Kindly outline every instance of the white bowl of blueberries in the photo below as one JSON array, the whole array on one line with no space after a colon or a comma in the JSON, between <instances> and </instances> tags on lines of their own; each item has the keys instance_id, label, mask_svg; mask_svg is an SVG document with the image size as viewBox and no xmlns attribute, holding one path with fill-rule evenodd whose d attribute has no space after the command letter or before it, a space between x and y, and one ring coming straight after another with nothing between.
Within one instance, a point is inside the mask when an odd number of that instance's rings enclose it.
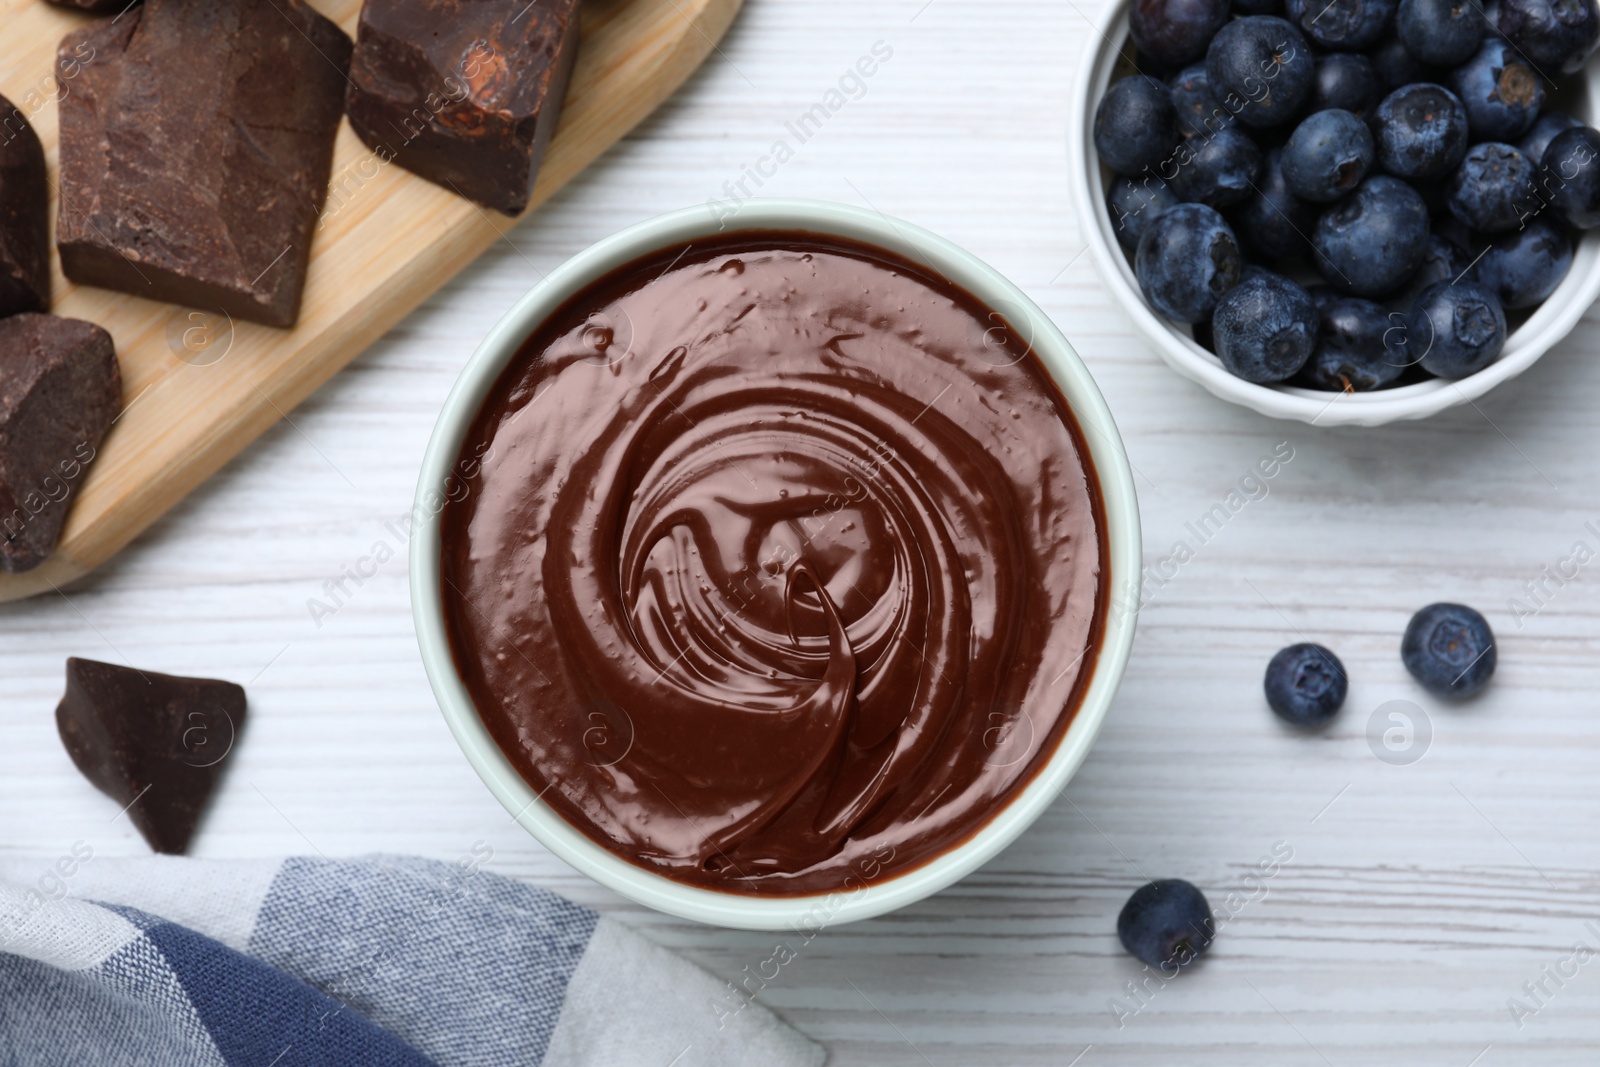
<instances>
[{"instance_id":1,"label":"white bowl of blueberries","mask_svg":"<svg viewBox=\"0 0 1600 1067\"><path fill-rule=\"evenodd\" d=\"M1279 0L1118 0L1105 8L1079 80L1071 135L1078 214L1110 288L1168 364L1217 395L1267 415L1322 424L1374 425L1424 417L1474 399L1521 372L1569 333L1600 291L1600 134L1591 127L1600 90L1590 56L1600 44L1598 0Z\"/></svg>"}]
</instances>

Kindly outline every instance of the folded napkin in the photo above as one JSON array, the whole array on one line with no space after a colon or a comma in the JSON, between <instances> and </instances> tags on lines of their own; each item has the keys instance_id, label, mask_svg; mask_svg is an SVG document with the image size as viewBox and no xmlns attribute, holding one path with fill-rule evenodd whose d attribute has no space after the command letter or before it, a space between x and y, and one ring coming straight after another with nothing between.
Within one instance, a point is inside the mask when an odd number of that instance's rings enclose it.
<instances>
[{"instance_id":1,"label":"folded napkin","mask_svg":"<svg viewBox=\"0 0 1600 1067\"><path fill-rule=\"evenodd\" d=\"M10 1067L143 1067L503 1065L689 1067L724 1064L817 1067L824 1051L755 1004L729 1014L725 984L616 923L551 893L481 870L487 850L453 865L407 858L217 862L157 857L133 860L88 859L82 845L56 861L0 861L0 1063Z\"/></svg>"}]
</instances>

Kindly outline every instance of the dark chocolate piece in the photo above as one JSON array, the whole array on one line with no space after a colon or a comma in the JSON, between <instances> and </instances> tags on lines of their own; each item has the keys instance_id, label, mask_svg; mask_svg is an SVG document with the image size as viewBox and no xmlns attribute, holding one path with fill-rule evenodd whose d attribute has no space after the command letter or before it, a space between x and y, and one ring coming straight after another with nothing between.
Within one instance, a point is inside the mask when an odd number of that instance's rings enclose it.
<instances>
[{"instance_id":1,"label":"dark chocolate piece","mask_svg":"<svg viewBox=\"0 0 1600 1067\"><path fill-rule=\"evenodd\" d=\"M378 155L483 205L513 216L525 210L547 144L558 121L578 45L577 0L367 0L362 10L346 105L354 130Z\"/></svg>"},{"instance_id":2,"label":"dark chocolate piece","mask_svg":"<svg viewBox=\"0 0 1600 1067\"><path fill-rule=\"evenodd\" d=\"M40 141L24 115L11 102L0 95L0 317L27 311L48 310L50 282L49 264L47 180L45 158Z\"/></svg>"},{"instance_id":3,"label":"dark chocolate piece","mask_svg":"<svg viewBox=\"0 0 1600 1067\"><path fill-rule=\"evenodd\" d=\"M0 569L13 573L27 571L43 562L54 548L75 493L121 405L121 379L112 339L106 331L88 322L26 312L0 321Z\"/></svg>"},{"instance_id":4,"label":"dark chocolate piece","mask_svg":"<svg viewBox=\"0 0 1600 1067\"><path fill-rule=\"evenodd\" d=\"M61 104L61 206L57 233L64 271L73 281L209 309L272 326L291 327L298 318L311 242L327 189L352 43L337 26L299 0L152 0L123 17L89 25L62 40L61 63L76 62L82 69Z\"/></svg>"},{"instance_id":5,"label":"dark chocolate piece","mask_svg":"<svg viewBox=\"0 0 1600 1067\"><path fill-rule=\"evenodd\" d=\"M71 657L66 664L66 692L56 712L59 733L73 762L91 783L127 809L128 817L156 852L184 854L246 717L246 696L243 687L225 681L171 676Z\"/></svg>"}]
</instances>

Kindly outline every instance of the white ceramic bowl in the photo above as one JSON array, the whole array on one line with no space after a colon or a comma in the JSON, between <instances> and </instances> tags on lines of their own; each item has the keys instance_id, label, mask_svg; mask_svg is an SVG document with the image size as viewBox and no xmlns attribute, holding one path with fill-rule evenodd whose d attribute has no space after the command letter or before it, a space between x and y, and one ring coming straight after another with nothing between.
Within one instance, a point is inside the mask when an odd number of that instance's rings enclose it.
<instances>
[{"instance_id":1,"label":"white ceramic bowl","mask_svg":"<svg viewBox=\"0 0 1600 1067\"><path fill-rule=\"evenodd\" d=\"M1226 372L1217 357L1194 341L1187 327L1167 320L1150 309L1139 288L1131 263L1117 242L1104 201L1110 173L1100 163L1092 142L1092 124L1097 105L1117 68L1121 53L1134 54L1126 23L1130 0L1115 0L1101 9L1075 84L1068 137L1072 191L1083 237L1095 254L1106 284L1136 327L1171 367L1217 396L1269 416L1325 425L1374 425L1425 417L1480 397L1499 384L1521 373L1570 332L1600 292L1600 231L1591 231L1579 242L1570 271L1556 291L1510 335L1500 360L1481 372L1459 380L1434 380L1368 393L1343 394L1282 385L1256 385ZM1593 125L1600 94L1600 64L1591 63L1583 76L1572 78L1562 94L1576 115Z\"/></svg>"},{"instance_id":2,"label":"white ceramic bowl","mask_svg":"<svg viewBox=\"0 0 1600 1067\"><path fill-rule=\"evenodd\" d=\"M417 497L417 526L410 557L412 606L424 664L446 720L472 766L507 810L550 850L592 879L636 901L676 916L738 929L785 929L853 921L882 914L927 896L959 880L996 855L1044 811L1080 766L1100 728L1126 665L1134 633L1141 550L1137 504L1129 465L1113 419L1095 383L1063 334L1021 291L977 258L926 230L879 214L828 203L794 200L751 200L732 210L693 207L644 222L594 245L563 265L523 298L489 334L465 367L444 406L423 462ZM967 842L912 871L852 891L793 898L764 898L721 893L684 885L626 862L592 841L542 802L504 756L482 722L454 666L442 613L439 509L469 425L519 346L558 307L597 278L646 254L720 232L775 229L796 230L846 237L890 250L935 269L1008 317L1020 331L1024 316L1037 353L1064 394L1083 429L1105 499L1113 608L1082 705L1053 755L1029 785Z\"/></svg>"}]
</instances>

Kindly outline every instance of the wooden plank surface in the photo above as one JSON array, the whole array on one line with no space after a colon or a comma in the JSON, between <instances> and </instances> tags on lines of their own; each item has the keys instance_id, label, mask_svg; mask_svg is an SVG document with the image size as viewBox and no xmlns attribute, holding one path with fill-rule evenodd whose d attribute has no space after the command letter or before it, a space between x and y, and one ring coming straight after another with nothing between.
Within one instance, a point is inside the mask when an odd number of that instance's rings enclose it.
<instances>
[{"instance_id":1,"label":"wooden plank surface","mask_svg":"<svg viewBox=\"0 0 1600 1067\"><path fill-rule=\"evenodd\" d=\"M26 575L0 575L0 602L65 586L107 560L493 243L513 224L397 167L382 165L345 122L338 132L329 200L315 239L299 325L290 332L242 322L67 282L55 261L54 313L93 321L112 332L122 363L126 407L79 492L55 555ZM538 178L529 210L535 210L668 97L713 49L743 0L586 0L582 8L582 45L562 118ZM46 148L54 186L58 157L58 123L52 76L57 42L84 18L39 0L0 0L0 91L28 115ZM361 0L315 0L313 5L354 35Z\"/></svg>"},{"instance_id":2,"label":"wooden plank surface","mask_svg":"<svg viewBox=\"0 0 1600 1067\"><path fill-rule=\"evenodd\" d=\"M146 852L115 805L83 782L60 747L52 719L67 654L233 679L249 687L254 715L197 845L205 857L392 851L456 860L482 840L496 851L491 867L600 907L730 980L772 955L769 936L714 931L650 914L592 886L515 828L468 768L440 718L416 655L401 542L386 524L408 510L423 449L446 391L478 340L541 273L633 221L719 195L786 137L797 151L763 190L873 206L945 233L1017 281L1066 329L1106 393L1136 466L1148 554L1157 560L1263 456L1289 440L1296 458L1162 589L1145 611L1126 682L1095 750L1061 799L1020 842L957 887L894 916L820 934L760 997L832 1051L834 1067L1055 1067L1107 1065L1237 1067L1591 1067L1600 1057L1600 960L1557 987L1544 978L1600 918L1600 792L1593 783L1600 746L1600 560L1519 628L1506 603L1600 524L1600 321L1595 315L1511 388L1430 422L1365 431L1279 425L1220 402L1170 372L1134 335L1083 252L1066 194L1066 102L1095 4L1075 0L751 0L715 59L665 109L443 290L121 556L75 589L0 609L0 849L42 864L84 839L102 856ZM1295 855L1224 928L1212 957L1119 1026L1107 1003L1140 976L1113 936L1117 909L1145 875L1189 877L1221 907L1278 840ZM1412 608L1447 596L1483 607L1503 637L1499 676L1485 701L1451 710L1419 696L1398 663L1398 637ZM1337 648L1355 678L1348 706L1330 734L1305 740L1279 731L1260 698L1260 674L1273 650L1304 635ZM1389 699L1412 699L1428 712L1435 737L1413 767L1383 764L1368 747L1369 716ZM785 129L881 39L894 57L803 146ZM401 552L319 629L306 603L381 540ZM1506 1002L1540 980L1554 993L1519 1029Z\"/></svg>"}]
</instances>

